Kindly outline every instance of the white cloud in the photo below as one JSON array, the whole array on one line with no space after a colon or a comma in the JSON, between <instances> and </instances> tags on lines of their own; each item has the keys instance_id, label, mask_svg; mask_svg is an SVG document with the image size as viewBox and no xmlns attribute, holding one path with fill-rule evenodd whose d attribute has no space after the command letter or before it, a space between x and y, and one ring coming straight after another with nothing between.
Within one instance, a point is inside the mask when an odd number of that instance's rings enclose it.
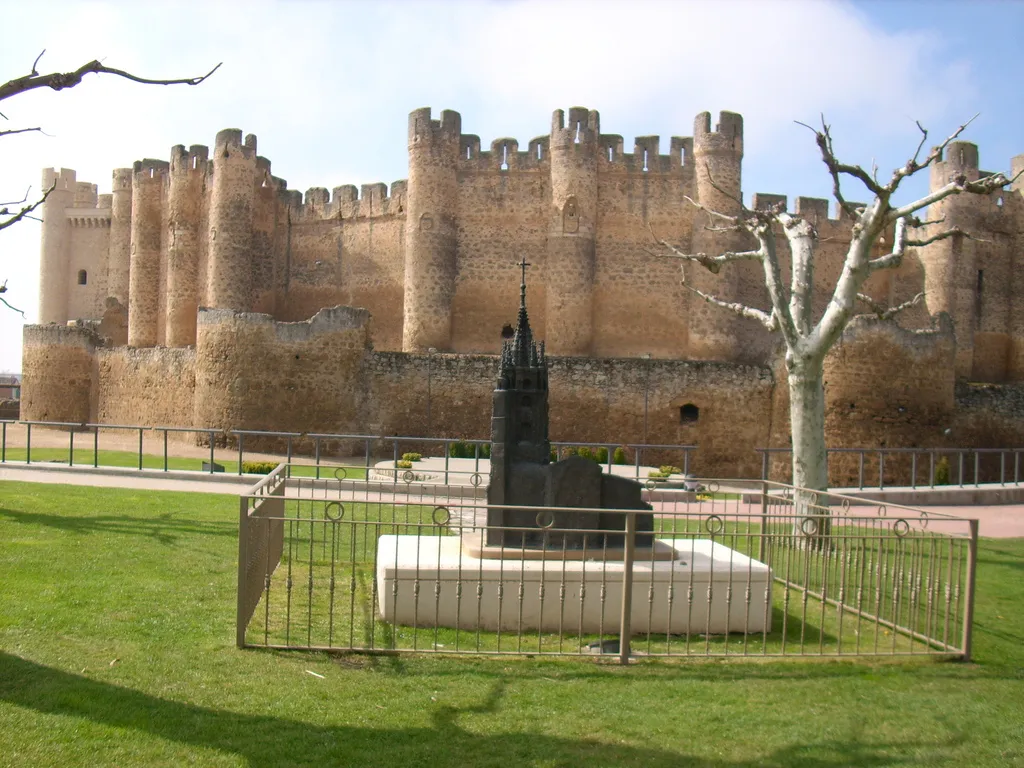
<instances>
[{"instance_id":1,"label":"white cloud","mask_svg":"<svg viewBox=\"0 0 1024 768\"><path fill-rule=\"evenodd\" d=\"M813 120L823 111L836 126L839 146L864 163L876 153L883 168L899 161L914 138L913 118L944 128L963 115L950 113L970 103L972 70L964 60L945 60L938 34L894 34L875 28L851 5L829 2L800 2L620 3L523 1L484 3L137 3L12 3L4 8L6 28L19 30L0 50L0 79L22 75L41 48L49 49L40 69L71 69L92 58L150 76L194 75L223 59L223 69L199 88L146 88L114 78L93 78L71 91L30 93L2 104L12 125L41 124L54 138L36 136L0 141L0 197L19 196L44 166L64 165L108 191L111 170L147 156L166 158L172 144L212 143L218 129L234 126L258 134L260 151L274 162L274 172L298 188L399 179L405 175L406 114L420 105L460 110L465 132L478 133L485 144L502 135L525 141L548 131L551 110L580 104L601 110L603 131L631 137L642 134L690 135L695 113L728 109L742 112L746 120L745 188L823 194L825 190L812 143L791 121ZM29 223L0 234L0 277L10 280L9 298L35 319L39 226ZM0 312L0 369L20 368L20 317Z\"/></svg>"}]
</instances>

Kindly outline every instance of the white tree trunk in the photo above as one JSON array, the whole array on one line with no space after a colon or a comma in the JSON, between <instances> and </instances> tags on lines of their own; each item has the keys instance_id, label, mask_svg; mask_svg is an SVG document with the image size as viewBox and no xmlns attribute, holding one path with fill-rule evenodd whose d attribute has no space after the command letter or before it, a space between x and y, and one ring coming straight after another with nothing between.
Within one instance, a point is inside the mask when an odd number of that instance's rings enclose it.
<instances>
[{"instance_id":1,"label":"white tree trunk","mask_svg":"<svg viewBox=\"0 0 1024 768\"><path fill-rule=\"evenodd\" d=\"M794 496L795 509L794 532L815 540L828 535L830 529L827 498L828 476L824 422L824 410L825 402L822 361L817 359L792 359L787 362L790 404L793 485L797 487Z\"/></svg>"}]
</instances>

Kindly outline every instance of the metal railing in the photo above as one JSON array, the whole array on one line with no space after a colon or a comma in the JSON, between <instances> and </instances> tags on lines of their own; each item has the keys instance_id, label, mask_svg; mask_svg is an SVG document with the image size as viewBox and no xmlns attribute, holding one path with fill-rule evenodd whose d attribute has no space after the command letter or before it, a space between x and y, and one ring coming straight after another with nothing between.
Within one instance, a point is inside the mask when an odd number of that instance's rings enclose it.
<instances>
[{"instance_id":1,"label":"metal railing","mask_svg":"<svg viewBox=\"0 0 1024 768\"><path fill-rule=\"evenodd\" d=\"M574 656L611 652L624 663L635 655L747 657L925 655L969 659L978 522L897 505L877 506L834 494L815 496L810 503L792 487L765 481L708 481L702 494L654 487L643 492L652 510L584 510L547 507L501 507L527 513L537 524L526 527L488 524L489 507L476 486L432 485L412 477L372 485L292 476L284 464L240 500L238 646L384 653L410 652ZM565 514L595 514L586 528L567 524ZM543 542L538 548L526 546L527 533Z\"/></svg>"},{"instance_id":2,"label":"metal railing","mask_svg":"<svg viewBox=\"0 0 1024 768\"><path fill-rule=\"evenodd\" d=\"M490 440L330 433L309 433L168 426L153 426L0 420L0 464L15 461L8 454L11 447L24 447L24 463L33 463L32 429L41 427L66 430L69 436L65 459L41 459L46 462L101 466L101 435L104 430L137 431L138 437L132 465L140 471L145 468L168 471L172 455L168 443L169 434L195 434L197 443L209 446L209 457L201 471L210 474L225 469L215 460L217 443L227 446L234 441L237 459L236 474L244 474L246 444L250 445L250 453L274 454L292 464L302 449L308 451L309 466L315 478L321 478L321 467L338 465L361 466L368 475L375 471L375 463L390 460L396 463L408 452L425 452L431 459L443 461L443 482L466 471L453 454L468 449L472 449L473 472L479 473L489 454ZM694 445L639 444L608 442L552 442L553 453L563 458L571 452L585 449L610 472L622 473L622 466L631 467L630 477L645 480L644 457L660 457L678 464L684 473L689 473ZM24 446L11 446L8 428L11 424L25 427ZM76 436L91 435L91 450L85 462L75 458L82 450L81 440L76 444ZM144 437L156 434L158 447L147 453ZM161 459L154 466L144 467L146 455ZM616 459L626 460L632 458L626 465L616 463ZM41 448L36 447L37 464Z\"/></svg>"},{"instance_id":3,"label":"metal railing","mask_svg":"<svg viewBox=\"0 0 1024 768\"><path fill-rule=\"evenodd\" d=\"M946 486L955 487L978 487L984 484L1018 485L1024 482L1024 448L833 448L827 449L831 486L839 488L884 489L888 487L933 488ZM782 468L774 458L791 455L791 448L755 448L761 456L762 479L791 481L791 466L787 460Z\"/></svg>"}]
</instances>

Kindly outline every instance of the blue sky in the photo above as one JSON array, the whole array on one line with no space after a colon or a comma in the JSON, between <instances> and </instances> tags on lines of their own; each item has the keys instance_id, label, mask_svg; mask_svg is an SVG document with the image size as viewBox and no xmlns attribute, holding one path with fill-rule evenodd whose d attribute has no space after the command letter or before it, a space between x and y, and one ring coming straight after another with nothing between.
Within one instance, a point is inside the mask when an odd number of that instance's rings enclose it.
<instances>
[{"instance_id":1,"label":"blue sky","mask_svg":"<svg viewBox=\"0 0 1024 768\"><path fill-rule=\"evenodd\" d=\"M735 110L745 115L744 195L760 191L826 197L830 189L810 134L792 121L816 122L824 111L842 158L887 170L904 161L917 142L915 118L927 126L936 141L974 113L982 113L965 137L979 144L984 169L1007 170L1010 156L1024 152L1024 45L1024 2L862 2L731 0L713 3L504 0L500 2L296 2L196 3L0 2L5 31L0 52L0 81L25 74L40 49L47 48L40 70L71 69L93 58L149 77L194 75L223 60L222 70L200 88L147 88L114 78L94 79L64 93L36 92L3 102L8 127L43 125L49 136L8 137L0 141L0 199L18 199L46 166L75 168L79 177L109 192L112 169L145 157L167 158L172 144L212 144L217 130L233 126L259 135L259 150L293 189L398 180L406 176L406 115L419 106L461 111L464 132L479 134L484 145L507 135L525 141L548 132L552 110L580 104L601 111L603 132L623 134L628 148L636 135L687 136L699 111ZM36 319L39 225L29 222L0 233L0 280L9 280L8 298ZM0 371L20 370L22 319L0 311Z\"/></svg>"}]
</instances>

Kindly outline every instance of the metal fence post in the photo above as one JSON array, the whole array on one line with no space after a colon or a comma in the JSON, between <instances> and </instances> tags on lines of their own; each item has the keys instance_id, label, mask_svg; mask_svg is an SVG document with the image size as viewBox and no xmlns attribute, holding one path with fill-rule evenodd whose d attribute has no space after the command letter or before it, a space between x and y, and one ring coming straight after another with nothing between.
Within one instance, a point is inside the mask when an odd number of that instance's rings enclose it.
<instances>
[{"instance_id":1,"label":"metal fence post","mask_svg":"<svg viewBox=\"0 0 1024 768\"><path fill-rule=\"evenodd\" d=\"M239 498L239 534L236 600L236 646L240 649L245 647L245 636L246 632L244 607L247 603L247 597L245 591L247 582L246 575L248 555L248 509L249 499L245 495Z\"/></svg>"},{"instance_id":2,"label":"metal fence post","mask_svg":"<svg viewBox=\"0 0 1024 768\"><path fill-rule=\"evenodd\" d=\"M143 467L143 427L138 427L139 437L138 465L139 470L141 471Z\"/></svg>"},{"instance_id":3,"label":"metal fence post","mask_svg":"<svg viewBox=\"0 0 1024 768\"><path fill-rule=\"evenodd\" d=\"M636 517L634 513L627 513L624 543L622 595L619 647L619 663L626 666L629 662L630 652L632 595L633 585L633 568L635 549L636 523Z\"/></svg>"},{"instance_id":4,"label":"metal fence post","mask_svg":"<svg viewBox=\"0 0 1024 768\"><path fill-rule=\"evenodd\" d=\"M762 480L761 487L761 520L758 553L758 560L765 563L766 537L766 533L768 514L768 484L766 480Z\"/></svg>"},{"instance_id":5,"label":"metal fence post","mask_svg":"<svg viewBox=\"0 0 1024 768\"><path fill-rule=\"evenodd\" d=\"M94 448L93 467L96 468L98 467L98 449L99 427L94 427Z\"/></svg>"},{"instance_id":6,"label":"metal fence post","mask_svg":"<svg viewBox=\"0 0 1024 768\"><path fill-rule=\"evenodd\" d=\"M208 435L210 447L210 474L213 474L215 470L215 453L214 430L208 430Z\"/></svg>"},{"instance_id":7,"label":"metal fence post","mask_svg":"<svg viewBox=\"0 0 1024 768\"><path fill-rule=\"evenodd\" d=\"M970 528L970 537L968 545L968 555L965 593L966 598L963 621L963 635L962 639L963 661L967 662L971 660L972 644L972 630L974 606L979 520L975 519L968 520Z\"/></svg>"},{"instance_id":8,"label":"metal fence post","mask_svg":"<svg viewBox=\"0 0 1024 768\"><path fill-rule=\"evenodd\" d=\"M75 430L73 426L69 430L69 466L73 466L74 440Z\"/></svg>"},{"instance_id":9,"label":"metal fence post","mask_svg":"<svg viewBox=\"0 0 1024 768\"><path fill-rule=\"evenodd\" d=\"M30 422L25 424L27 428L26 432L26 465L31 464L31 431L32 425Z\"/></svg>"},{"instance_id":10,"label":"metal fence post","mask_svg":"<svg viewBox=\"0 0 1024 768\"><path fill-rule=\"evenodd\" d=\"M238 434L238 470L237 474L240 475L242 474L243 457L243 452L244 434Z\"/></svg>"}]
</instances>

